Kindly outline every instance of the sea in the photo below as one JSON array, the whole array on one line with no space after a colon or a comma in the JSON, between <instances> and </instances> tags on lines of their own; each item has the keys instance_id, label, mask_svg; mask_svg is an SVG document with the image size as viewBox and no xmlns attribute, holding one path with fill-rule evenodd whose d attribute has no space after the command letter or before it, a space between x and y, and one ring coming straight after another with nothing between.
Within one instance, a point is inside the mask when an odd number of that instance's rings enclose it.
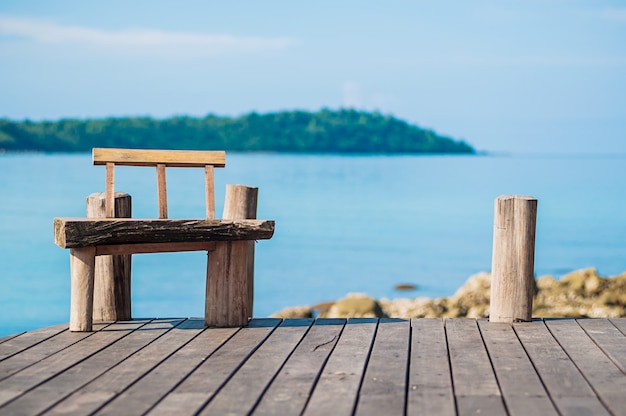
<instances>
[{"instance_id":1,"label":"sea","mask_svg":"<svg viewBox=\"0 0 626 416\"><path fill-rule=\"evenodd\" d=\"M335 300L355 291L380 299L451 296L471 275L491 269L494 199L503 194L531 195L538 199L535 270L537 276L551 275L557 278L577 269L593 267L606 277L626 272L626 155L556 155L532 154L456 156L283 154L265 153L227 153L227 167L216 171L216 208L221 214L226 183L259 187L258 218L276 220L274 238L256 242L254 316L265 317L284 308ZM53 218L85 216L85 199L91 193L104 191L104 167L92 165L90 154L0 154L0 336L69 321L69 251L54 245ZM204 312L206 252L133 255L132 273L132 312L134 317L201 317ZM203 170L170 167L167 172L170 218L203 218L204 212ZM153 168L117 167L115 189L132 195L133 217L157 217L156 176ZM415 291L396 291L397 284L415 285Z\"/></svg>"}]
</instances>

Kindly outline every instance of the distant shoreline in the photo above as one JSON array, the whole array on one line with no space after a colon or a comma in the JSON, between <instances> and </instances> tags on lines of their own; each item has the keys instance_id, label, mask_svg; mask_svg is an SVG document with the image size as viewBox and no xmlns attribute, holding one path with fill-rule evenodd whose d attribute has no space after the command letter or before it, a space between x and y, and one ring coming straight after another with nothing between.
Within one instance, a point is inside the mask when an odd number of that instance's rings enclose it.
<instances>
[{"instance_id":1,"label":"distant shoreline","mask_svg":"<svg viewBox=\"0 0 626 416\"><path fill-rule=\"evenodd\" d=\"M32 150L47 152L56 151L68 152L87 151L94 147L245 151L257 151L306 153L369 154L475 154L476 150L464 141L451 138L406 122L390 115L346 109L336 110L323 109L315 113L303 111L287 111L263 114L251 113L237 117L226 117L210 114L204 117L194 117L182 116L159 119L147 117L131 117L96 119L63 119L56 121L14 121L0 118L0 148L9 151Z\"/></svg>"}]
</instances>

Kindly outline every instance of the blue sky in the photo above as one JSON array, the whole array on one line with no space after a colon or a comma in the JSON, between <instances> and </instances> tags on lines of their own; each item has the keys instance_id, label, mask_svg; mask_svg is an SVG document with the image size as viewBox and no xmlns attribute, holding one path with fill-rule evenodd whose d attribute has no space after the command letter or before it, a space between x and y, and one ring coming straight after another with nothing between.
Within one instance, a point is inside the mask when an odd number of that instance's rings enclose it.
<instances>
[{"instance_id":1,"label":"blue sky","mask_svg":"<svg viewBox=\"0 0 626 416\"><path fill-rule=\"evenodd\" d=\"M471 143L480 150L513 152L626 154L626 2L597 0L439 1L263 1L134 0L130 1L26 0L3 0L0 4L0 117L21 120L147 115L160 118L175 115L237 115L252 112L349 107L395 115L410 122Z\"/></svg>"}]
</instances>

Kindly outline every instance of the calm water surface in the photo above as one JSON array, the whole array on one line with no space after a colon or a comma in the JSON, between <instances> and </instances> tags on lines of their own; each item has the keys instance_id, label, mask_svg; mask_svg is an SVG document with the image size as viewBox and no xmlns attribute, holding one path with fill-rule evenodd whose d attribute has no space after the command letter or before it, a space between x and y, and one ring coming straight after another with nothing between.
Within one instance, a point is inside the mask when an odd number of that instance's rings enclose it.
<instances>
[{"instance_id":1,"label":"calm water surface","mask_svg":"<svg viewBox=\"0 0 626 416\"><path fill-rule=\"evenodd\" d=\"M261 241L256 245L255 316L266 316L282 308L337 299L350 292L363 292L375 297L449 296L472 274L491 269L493 201L500 194L527 194L539 198L536 250L536 273L559 276L577 268L596 267L602 275L614 275L626 271L626 156L605 157L545 156L332 156L229 153L226 168L216 171L217 209L221 212L225 183L239 183L259 187L259 218L276 219L276 234L271 240ZM90 155L0 155L0 335L69 321L69 252L54 245L52 224L54 216L84 216L86 195L104 190L104 168L91 166ZM133 256L133 313L134 317L202 316L204 309L205 252ZM195 169L168 169L169 212L172 219L204 216L203 171ZM156 217L155 172L150 168L117 168L115 189L132 194L134 217ZM394 292L397 283L418 284L416 292Z\"/></svg>"}]
</instances>

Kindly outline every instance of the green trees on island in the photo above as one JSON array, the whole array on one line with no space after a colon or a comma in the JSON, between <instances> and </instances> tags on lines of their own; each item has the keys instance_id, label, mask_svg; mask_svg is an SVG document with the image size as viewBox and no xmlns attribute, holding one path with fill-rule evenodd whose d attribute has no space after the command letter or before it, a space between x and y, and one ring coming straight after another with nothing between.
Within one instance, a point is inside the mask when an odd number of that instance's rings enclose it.
<instances>
[{"instance_id":1,"label":"green trees on island","mask_svg":"<svg viewBox=\"0 0 626 416\"><path fill-rule=\"evenodd\" d=\"M390 116L354 110L331 110L325 109L318 112L290 111L263 114L251 113L235 118L212 115L200 118L182 116L163 119L136 117L78 120L74 119L63 119L58 121L22 122L0 119L0 150L11 151L30 151L61 152L88 151L93 147L110 147L252 151L339 153L475 153L474 149L465 142L451 139Z\"/></svg>"}]
</instances>

